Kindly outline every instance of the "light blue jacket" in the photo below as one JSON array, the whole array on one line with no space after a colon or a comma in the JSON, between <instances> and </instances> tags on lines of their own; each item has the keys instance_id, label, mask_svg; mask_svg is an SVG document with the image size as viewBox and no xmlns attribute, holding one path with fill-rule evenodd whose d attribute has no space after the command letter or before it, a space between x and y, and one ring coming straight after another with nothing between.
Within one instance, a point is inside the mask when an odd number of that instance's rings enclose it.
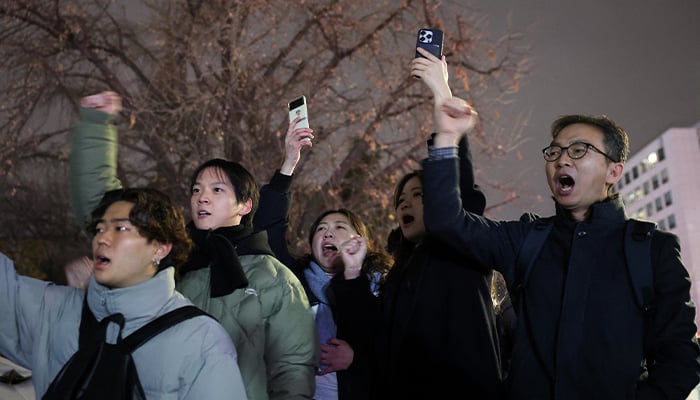
<instances>
[{"instance_id":1,"label":"light blue jacket","mask_svg":"<svg viewBox=\"0 0 700 400\"><path fill-rule=\"evenodd\" d=\"M65 363L78 349L79 330L85 290L59 285L16 274L13 261L0 252L0 352L16 363L32 370L37 399L44 394L54 377ZM134 351L133 356L142 386L148 399L247 399L238 366L236 350L224 328L209 316L198 316L180 323L156 336ZM166 268L152 278L131 287L111 289L101 285L91 278L87 291L88 305L98 321L111 314L122 313L126 319L121 337L126 336L162 314L191 303L175 290L174 268ZM114 343L119 328L113 324L108 330L107 342Z\"/></svg>"}]
</instances>

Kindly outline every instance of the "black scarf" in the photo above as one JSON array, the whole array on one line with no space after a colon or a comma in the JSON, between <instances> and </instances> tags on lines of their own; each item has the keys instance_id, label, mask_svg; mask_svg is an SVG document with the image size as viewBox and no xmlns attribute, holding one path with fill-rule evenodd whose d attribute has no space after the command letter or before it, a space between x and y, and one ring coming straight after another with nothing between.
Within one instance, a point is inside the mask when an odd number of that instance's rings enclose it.
<instances>
[{"instance_id":1,"label":"black scarf","mask_svg":"<svg viewBox=\"0 0 700 400\"><path fill-rule=\"evenodd\" d=\"M212 298L228 295L237 289L247 287L248 281L238 257L237 249L240 243L251 236L253 230L242 225L218 228L214 230L198 230L191 221L187 227L195 246L187 262L180 271L183 276L188 272L210 266L210 286Z\"/></svg>"}]
</instances>

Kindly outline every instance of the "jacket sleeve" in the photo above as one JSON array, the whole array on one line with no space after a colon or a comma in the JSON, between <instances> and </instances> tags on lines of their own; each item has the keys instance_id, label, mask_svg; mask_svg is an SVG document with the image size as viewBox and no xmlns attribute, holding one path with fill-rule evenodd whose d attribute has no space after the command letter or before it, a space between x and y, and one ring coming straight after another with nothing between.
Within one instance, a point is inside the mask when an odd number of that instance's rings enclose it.
<instances>
[{"instance_id":1,"label":"jacket sleeve","mask_svg":"<svg viewBox=\"0 0 700 400\"><path fill-rule=\"evenodd\" d=\"M529 223L518 221L496 221L466 210L462 205L460 190L460 167L456 157L437 160L428 159L423 161L424 180L423 189L424 220L427 232L436 239L475 262L470 264L475 267L482 266L487 269L492 267L501 273L509 284L515 279L515 271L518 252L530 227Z\"/></svg>"},{"instance_id":2,"label":"jacket sleeve","mask_svg":"<svg viewBox=\"0 0 700 400\"><path fill-rule=\"evenodd\" d=\"M218 329L208 329L197 335L201 340L200 358L192 359L189 365L183 366L182 379L190 382L181 388L178 398L185 400L196 400L205 399L210 400L247 399L245 387L238 367L236 350L228 334L222 327Z\"/></svg>"},{"instance_id":3,"label":"jacket sleeve","mask_svg":"<svg viewBox=\"0 0 700 400\"><path fill-rule=\"evenodd\" d=\"M27 368L31 369L30 361L32 356L31 351L34 337L31 316L39 315L40 302L33 302L29 301L32 295L37 295L41 299L42 285L20 290L20 283L21 277L16 273L13 262L4 254L0 253L0 315L2 315L2 322L0 326L0 352L11 360Z\"/></svg>"},{"instance_id":4,"label":"jacket sleeve","mask_svg":"<svg viewBox=\"0 0 700 400\"><path fill-rule=\"evenodd\" d=\"M320 347L313 316L304 289L296 276L288 268L282 267L278 280L285 282L278 289L276 304L268 319L264 354L266 359L268 379L268 392L271 400L280 399L290 400L297 399L311 399L315 390L315 372L320 360Z\"/></svg>"},{"instance_id":5,"label":"jacket sleeve","mask_svg":"<svg viewBox=\"0 0 700 400\"><path fill-rule=\"evenodd\" d=\"M459 143L458 149L460 172L460 190L462 203L465 210L482 216L485 209L486 203L485 195L476 184L471 156L467 135L463 135Z\"/></svg>"},{"instance_id":6,"label":"jacket sleeve","mask_svg":"<svg viewBox=\"0 0 700 400\"><path fill-rule=\"evenodd\" d=\"M292 176L282 175L278 169L270 182L262 187L260 191L260 196L259 205L253 220L254 229L256 232L263 231L267 231L268 242L277 259L287 266L292 267L294 263L294 259L289 252L286 237L289 224L289 211L291 206L292 196L290 190Z\"/></svg>"},{"instance_id":7,"label":"jacket sleeve","mask_svg":"<svg viewBox=\"0 0 700 400\"><path fill-rule=\"evenodd\" d=\"M648 378L638 386L637 399L685 399L700 380L700 365L698 357L700 353L696 337L697 329L695 322L695 309L690 296L691 281L688 272L681 261L680 246L677 236L664 232L656 231L652 240L652 257L654 289L653 312L651 320L646 322L650 328L646 329L645 338L646 345L645 354L647 360Z\"/></svg>"},{"instance_id":8,"label":"jacket sleeve","mask_svg":"<svg viewBox=\"0 0 700 400\"><path fill-rule=\"evenodd\" d=\"M70 174L71 206L75 220L82 229L86 228L91 219L91 212L99 203L104 193L110 190L121 188L122 184L117 177L117 161L118 145L116 128L111 122L112 116L100 111L81 107L80 114L80 121L73 128L70 159Z\"/></svg>"},{"instance_id":9,"label":"jacket sleeve","mask_svg":"<svg viewBox=\"0 0 700 400\"><path fill-rule=\"evenodd\" d=\"M475 182L475 178L471 154L467 135L463 135L458 144L459 170L459 185L461 202L465 210L479 215L483 215L486 203L485 196L479 187ZM429 149L433 148L433 143L436 133L433 133L427 143Z\"/></svg>"},{"instance_id":10,"label":"jacket sleeve","mask_svg":"<svg viewBox=\"0 0 700 400\"><path fill-rule=\"evenodd\" d=\"M17 274L12 260L0 252L0 315L2 319L0 326L0 353L16 363L28 369L33 369L33 360L44 358L49 350L41 344L41 336L48 334L44 330L53 327L56 332L69 323L64 321L60 324L54 321L48 321L50 310L54 310L57 315L62 315L64 303L60 289L51 294L49 288L56 286L48 282ZM40 350L43 354L37 354Z\"/></svg>"},{"instance_id":11,"label":"jacket sleeve","mask_svg":"<svg viewBox=\"0 0 700 400\"><path fill-rule=\"evenodd\" d=\"M380 318L380 299L372 293L369 280L366 274L362 274L356 278L347 280L343 278L342 274L337 274L331 281L331 286L334 296L333 313L338 329L338 337L350 343L356 355L367 355L374 349L375 327L379 326Z\"/></svg>"}]
</instances>

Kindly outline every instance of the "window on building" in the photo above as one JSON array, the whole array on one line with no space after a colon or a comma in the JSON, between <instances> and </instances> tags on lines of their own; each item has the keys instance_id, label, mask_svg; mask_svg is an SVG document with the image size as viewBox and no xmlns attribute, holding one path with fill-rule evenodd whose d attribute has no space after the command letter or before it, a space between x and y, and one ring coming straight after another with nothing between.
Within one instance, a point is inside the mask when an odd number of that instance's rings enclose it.
<instances>
[{"instance_id":1,"label":"window on building","mask_svg":"<svg viewBox=\"0 0 700 400\"><path fill-rule=\"evenodd\" d=\"M639 175L638 171L638 167L636 166L634 166L632 170L633 179L637 179Z\"/></svg>"},{"instance_id":2,"label":"window on building","mask_svg":"<svg viewBox=\"0 0 700 400\"><path fill-rule=\"evenodd\" d=\"M644 159L641 163L641 169L642 173L646 173L648 165L647 161L645 160Z\"/></svg>"},{"instance_id":3,"label":"window on building","mask_svg":"<svg viewBox=\"0 0 700 400\"><path fill-rule=\"evenodd\" d=\"M637 210L636 214L636 218L641 219L646 219L647 217L646 213L644 208L641 208Z\"/></svg>"},{"instance_id":4,"label":"window on building","mask_svg":"<svg viewBox=\"0 0 700 400\"><path fill-rule=\"evenodd\" d=\"M639 186L634 189L635 196L635 200L637 201L641 201L639 200L643 199L643 195L642 190L640 186Z\"/></svg>"},{"instance_id":5,"label":"window on building","mask_svg":"<svg viewBox=\"0 0 700 400\"><path fill-rule=\"evenodd\" d=\"M659 186L659 179L657 175L654 175L652 178L652 187L653 189L657 189Z\"/></svg>"},{"instance_id":6,"label":"window on building","mask_svg":"<svg viewBox=\"0 0 700 400\"><path fill-rule=\"evenodd\" d=\"M645 181L643 184L643 191L644 195L645 195L649 194L650 190L650 185L649 181Z\"/></svg>"},{"instance_id":7,"label":"window on building","mask_svg":"<svg viewBox=\"0 0 700 400\"><path fill-rule=\"evenodd\" d=\"M657 153L658 157L658 161L663 161L665 158L665 152L663 147L659 149Z\"/></svg>"},{"instance_id":8,"label":"window on building","mask_svg":"<svg viewBox=\"0 0 700 400\"><path fill-rule=\"evenodd\" d=\"M672 196L671 191L667 191L664 195L665 206L667 207L671 205L672 203Z\"/></svg>"},{"instance_id":9,"label":"window on building","mask_svg":"<svg viewBox=\"0 0 700 400\"><path fill-rule=\"evenodd\" d=\"M623 181L621 180L619 180L617 184L617 190L618 192L622 190L623 186Z\"/></svg>"},{"instance_id":10,"label":"window on building","mask_svg":"<svg viewBox=\"0 0 700 400\"><path fill-rule=\"evenodd\" d=\"M665 220L660 220L662 221L658 221L658 225L659 229L664 230L666 230L666 225Z\"/></svg>"},{"instance_id":11,"label":"window on building","mask_svg":"<svg viewBox=\"0 0 700 400\"><path fill-rule=\"evenodd\" d=\"M630 177L629 172L626 172L625 175L625 184L629 184L631 180Z\"/></svg>"},{"instance_id":12,"label":"window on building","mask_svg":"<svg viewBox=\"0 0 700 400\"><path fill-rule=\"evenodd\" d=\"M657 212L662 210L663 208L662 201L663 200L659 197L655 199L656 210Z\"/></svg>"},{"instance_id":13,"label":"window on building","mask_svg":"<svg viewBox=\"0 0 700 400\"><path fill-rule=\"evenodd\" d=\"M652 214L653 216L653 206L651 202L646 204L646 213L649 218Z\"/></svg>"},{"instance_id":14,"label":"window on building","mask_svg":"<svg viewBox=\"0 0 700 400\"><path fill-rule=\"evenodd\" d=\"M668 172L665 168L664 170L662 170L660 174L661 176L661 183L664 184L668 182L669 180Z\"/></svg>"},{"instance_id":15,"label":"window on building","mask_svg":"<svg viewBox=\"0 0 700 400\"><path fill-rule=\"evenodd\" d=\"M668 225L670 230L674 229L676 226L676 221L674 213L668 216Z\"/></svg>"}]
</instances>

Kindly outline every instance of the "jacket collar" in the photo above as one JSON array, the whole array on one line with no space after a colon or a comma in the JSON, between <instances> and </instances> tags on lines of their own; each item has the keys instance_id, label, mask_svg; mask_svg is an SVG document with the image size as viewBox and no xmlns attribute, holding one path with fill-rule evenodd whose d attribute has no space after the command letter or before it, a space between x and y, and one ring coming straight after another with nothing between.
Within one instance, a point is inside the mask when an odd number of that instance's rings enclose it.
<instances>
[{"instance_id":1,"label":"jacket collar","mask_svg":"<svg viewBox=\"0 0 700 400\"><path fill-rule=\"evenodd\" d=\"M152 319L164 306L173 295L175 291L174 268L169 267L160 271L153 277L131 287L111 289L97 282L93 275L90 279L87 291L88 306L98 321L107 316L117 313L123 314L127 321L127 325L132 321L138 323Z\"/></svg>"},{"instance_id":2,"label":"jacket collar","mask_svg":"<svg viewBox=\"0 0 700 400\"><path fill-rule=\"evenodd\" d=\"M589 215L585 223L596 225L599 224L604 224L624 222L627 218L623 200L618 196L614 196L593 204L591 207ZM572 217L570 212L557 203L556 206L556 214L558 219L568 224L576 224Z\"/></svg>"}]
</instances>

